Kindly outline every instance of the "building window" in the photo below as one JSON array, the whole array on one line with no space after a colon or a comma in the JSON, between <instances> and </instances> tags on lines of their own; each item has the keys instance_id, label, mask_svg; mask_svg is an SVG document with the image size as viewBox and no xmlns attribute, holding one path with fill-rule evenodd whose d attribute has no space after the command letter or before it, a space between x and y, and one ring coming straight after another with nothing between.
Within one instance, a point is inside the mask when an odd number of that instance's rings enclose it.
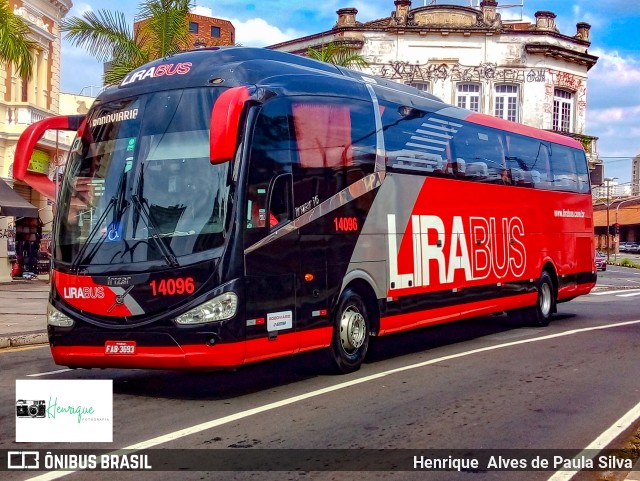
<instances>
[{"instance_id":1,"label":"building window","mask_svg":"<svg viewBox=\"0 0 640 481\"><path fill-rule=\"evenodd\" d=\"M189 22L189 32L192 33L198 33L199 29L199 24L196 22Z\"/></svg>"},{"instance_id":2,"label":"building window","mask_svg":"<svg viewBox=\"0 0 640 481\"><path fill-rule=\"evenodd\" d=\"M479 112L480 110L480 85L476 84L463 83L457 85L457 94L456 105L461 108L467 109L472 111Z\"/></svg>"},{"instance_id":3,"label":"building window","mask_svg":"<svg viewBox=\"0 0 640 481\"><path fill-rule=\"evenodd\" d=\"M220 32L221 34L220 27L212 26L211 26L211 37L218 38L220 37Z\"/></svg>"},{"instance_id":4,"label":"building window","mask_svg":"<svg viewBox=\"0 0 640 481\"><path fill-rule=\"evenodd\" d=\"M512 85L504 84L502 85L496 85L495 112L495 116L501 118L515 122L518 121L518 85Z\"/></svg>"},{"instance_id":5,"label":"building window","mask_svg":"<svg viewBox=\"0 0 640 481\"><path fill-rule=\"evenodd\" d=\"M416 88L421 91L427 92L431 92L430 85L428 82L410 82L409 85Z\"/></svg>"},{"instance_id":6,"label":"building window","mask_svg":"<svg viewBox=\"0 0 640 481\"><path fill-rule=\"evenodd\" d=\"M553 115L553 130L564 132L568 132L571 130L572 116L573 95L571 92L559 89L555 89L554 92Z\"/></svg>"}]
</instances>

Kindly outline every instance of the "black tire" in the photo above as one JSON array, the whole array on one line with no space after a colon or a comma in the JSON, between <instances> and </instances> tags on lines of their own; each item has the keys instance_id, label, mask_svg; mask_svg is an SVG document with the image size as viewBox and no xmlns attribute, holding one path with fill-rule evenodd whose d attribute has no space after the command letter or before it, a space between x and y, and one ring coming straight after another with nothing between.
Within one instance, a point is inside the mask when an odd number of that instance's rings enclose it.
<instances>
[{"instance_id":1,"label":"black tire","mask_svg":"<svg viewBox=\"0 0 640 481\"><path fill-rule=\"evenodd\" d=\"M329 348L329 355L333 368L340 373L349 373L357 371L365 359L369 344L370 318L364 301L360 295L351 288L347 288L342 294L333 315L333 327L332 342Z\"/></svg>"},{"instance_id":2,"label":"black tire","mask_svg":"<svg viewBox=\"0 0 640 481\"><path fill-rule=\"evenodd\" d=\"M507 312L510 321L520 324L537 327L547 327L556 308L556 298L554 286L550 276L547 271L543 271L537 285L538 297L535 305L528 307Z\"/></svg>"}]
</instances>

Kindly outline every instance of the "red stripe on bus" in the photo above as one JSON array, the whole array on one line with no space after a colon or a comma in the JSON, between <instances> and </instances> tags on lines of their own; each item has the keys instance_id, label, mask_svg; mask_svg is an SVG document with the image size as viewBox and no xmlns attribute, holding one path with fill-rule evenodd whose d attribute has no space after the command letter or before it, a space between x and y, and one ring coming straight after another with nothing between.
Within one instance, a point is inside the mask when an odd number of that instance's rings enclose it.
<instances>
[{"instance_id":1,"label":"red stripe on bus","mask_svg":"<svg viewBox=\"0 0 640 481\"><path fill-rule=\"evenodd\" d=\"M513 122L489 115L477 113L472 113L463 120L488 127L495 128L559 144L578 149L583 150L582 144L578 141L570 137L556 133L538 129L519 123Z\"/></svg>"},{"instance_id":2,"label":"red stripe on bus","mask_svg":"<svg viewBox=\"0 0 640 481\"><path fill-rule=\"evenodd\" d=\"M211 367L227 368L239 366L243 364L282 356L288 353L293 354L328 347L331 341L332 327L321 328L280 335L273 341L263 338L242 342L217 344L212 346L202 344L174 346L137 346L135 355L106 355L104 346L52 346L51 351L56 364L77 367L95 367L163 369L191 369Z\"/></svg>"},{"instance_id":3,"label":"red stripe on bus","mask_svg":"<svg viewBox=\"0 0 640 481\"><path fill-rule=\"evenodd\" d=\"M208 346L203 344L176 346L136 346L136 355L105 355L105 346L52 346L51 351L56 364L77 367L97 367L163 369L189 369L209 367L233 367L242 365L246 348L242 342Z\"/></svg>"},{"instance_id":4,"label":"red stripe on bus","mask_svg":"<svg viewBox=\"0 0 640 481\"><path fill-rule=\"evenodd\" d=\"M453 320L464 319L507 310L514 309L529 305L535 305L537 293L532 293L480 301L466 304L462 304L391 316L381 318L379 335L384 335L416 328L448 322Z\"/></svg>"},{"instance_id":5,"label":"red stripe on bus","mask_svg":"<svg viewBox=\"0 0 640 481\"><path fill-rule=\"evenodd\" d=\"M307 330L294 333L283 334L279 334L275 341L271 341L267 338L261 338L247 341L247 346L245 363L255 362L317 349L329 346L331 342L332 332L332 327Z\"/></svg>"}]
</instances>

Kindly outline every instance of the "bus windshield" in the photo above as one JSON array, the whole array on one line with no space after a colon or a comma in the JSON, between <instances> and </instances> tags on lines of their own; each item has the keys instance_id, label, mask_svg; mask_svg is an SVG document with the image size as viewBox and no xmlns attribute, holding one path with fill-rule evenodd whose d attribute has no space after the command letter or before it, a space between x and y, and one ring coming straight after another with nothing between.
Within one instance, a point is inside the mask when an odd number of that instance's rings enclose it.
<instances>
[{"instance_id":1,"label":"bus windshield","mask_svg":"<svg viewBox=\"0 0 640 481\"><path fill-rule=\"evenodd\" d=\"M59 200L54 258L75 267L151 262L163 267L183 265L195 254L209 252L223 246L230 192L228 164L212 165L209 159L209 126L216 89L186 89L151 93L142 96L98 105L88 116L86 127L74 144L68 160Z\"/></svg>"}]
</instances>

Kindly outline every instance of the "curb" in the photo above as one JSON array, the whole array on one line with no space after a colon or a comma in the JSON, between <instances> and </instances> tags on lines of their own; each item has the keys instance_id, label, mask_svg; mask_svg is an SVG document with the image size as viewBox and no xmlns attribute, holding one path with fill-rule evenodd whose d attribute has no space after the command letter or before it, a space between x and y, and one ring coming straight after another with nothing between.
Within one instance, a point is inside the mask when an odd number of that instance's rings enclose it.
<instances>
[{"instance_id":1,"label":"curb","mask_svg":"<svg viewBox=\"0 0 640 481\"><path fill-rule=\"evenodd\" d=\"M48 344L48 336L46 332L40 333L33 333L18 335L0 336L0 349L33 345L44 344Z\"/></svg>"}]
</instances>

